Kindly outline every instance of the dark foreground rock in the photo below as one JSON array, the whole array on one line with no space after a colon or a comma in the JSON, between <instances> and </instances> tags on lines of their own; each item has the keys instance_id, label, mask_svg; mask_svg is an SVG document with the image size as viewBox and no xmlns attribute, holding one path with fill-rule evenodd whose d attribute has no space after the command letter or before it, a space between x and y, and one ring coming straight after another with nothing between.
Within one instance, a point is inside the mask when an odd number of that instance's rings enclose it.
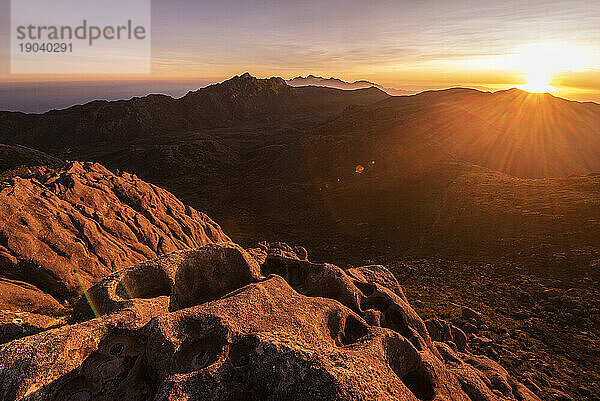
<instances>
[{"instance_id":1,"label":"dark foreground rock","mask_svg":"<svg viewBox=\"0 0 600 401\"><path fill-rule=\"evenodd\" d=\"M345 271L333 265L309 262L305 249L265 245L248 253L234 244L222 244L174 253L113 274L89 290L89 300L78 302L75 312L81 322L13 341L0 347L0 399L8 400L391 400L539 400L528 389L511 378L503 368L488 358L457 351L447 343L433 340L426 325L410 306L395 278L383 266L366 266Z\"/></svg>"}]
</instances>

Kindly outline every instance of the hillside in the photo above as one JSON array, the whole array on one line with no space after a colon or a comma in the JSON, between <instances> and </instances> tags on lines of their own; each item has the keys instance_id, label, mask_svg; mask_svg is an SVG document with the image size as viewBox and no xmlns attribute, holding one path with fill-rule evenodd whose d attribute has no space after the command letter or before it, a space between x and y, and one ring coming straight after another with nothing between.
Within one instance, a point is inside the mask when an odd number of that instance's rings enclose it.
<instances>
[{"instance_id":1,"label":"hillside","mask_svg":"<svg viewBox=\"0 0 600 401\"><path fill-rule=\"evenodd\" d=\"M61 166L64 162L57 158L36 150L22 146L12 146L0 144L0 174L22 167L34 167L38 166L55 167Z\"/></svg>"},{"instance_id":2,"label":"hillside","mask_svg":"<svg viewBox=\"0 0 600 401\"><path fill-rule=\"evenodd\" d=\"M600 171L600 162L596 156L600 146L600 105L593 103L582 103L569 101L546 94L532 94L516 89L492 93L466 89L453 89L444 91L426 92L415 96L394 98L377 104L374 110L353 113L353 121L361 121L371 129L387 130L388 140L413 138L436 145L458 158L498 171L524 178L543 178L566 177L570 175L583 175ZM347 124L346 118L341 118L341 124Z\"/></svg>"}]
</instances>

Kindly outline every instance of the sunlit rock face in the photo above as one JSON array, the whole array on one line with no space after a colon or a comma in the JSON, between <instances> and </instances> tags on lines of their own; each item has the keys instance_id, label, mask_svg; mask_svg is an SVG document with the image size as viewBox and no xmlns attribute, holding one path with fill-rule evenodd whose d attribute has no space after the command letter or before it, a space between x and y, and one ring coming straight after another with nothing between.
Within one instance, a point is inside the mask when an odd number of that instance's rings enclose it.
<instances>
[{"instance_id":1,"label":"sunlit rock face","mask_svg":"<svg viewBox=\"0 0 600 401\"><path fill-rule=\"evenodd\" d=\"M174 195L127 173L113 173L97 163L69 162L60 167L42 167L16 173L0 182L0 290L1 294L0 343L25 335L64 323L61 317L66 315L71 302L78 299L83 291L113 272L171 252L229 240L217 224L205 215L179 201Z\"/></svg>"},{"instance_id":2,"label":"sunlit rock face","mask_svg":"<svg viewBox=\"0 0 600 401\"><path fill-rule=\"evenodd\" d=\"M489 359L458 351L452 341L442 342L439 334L429 333L427 326L409 304L394 276L382 266L366 266L345 271L333 265L309 262L306 250L279 243L246 251L238 246L228 243L173 253L111 275L90 289L89 298L77 304L75 312L81 322L10 342L0 349L0 386L2 399L51 400L148 400L366 400L538 400L536 396L509 376L504 369ZM100 317L94 318L90 305L95 305Z\"/></svg>"}]
</instances>

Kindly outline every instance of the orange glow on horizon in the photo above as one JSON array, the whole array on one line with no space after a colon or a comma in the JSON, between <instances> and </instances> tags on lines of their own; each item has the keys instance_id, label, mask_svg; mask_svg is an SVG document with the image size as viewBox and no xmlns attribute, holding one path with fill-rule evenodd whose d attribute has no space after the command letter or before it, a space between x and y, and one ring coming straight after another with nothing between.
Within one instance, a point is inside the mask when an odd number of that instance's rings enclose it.
<instances>
[{"instance_id":1,"label":"orange glow on horizon","mask_svg":"<svg viewBox=\"0 0 600 401\"><path fill-rule=\"evenodd\" d=\"M567 71L574 71L594 64L590 53L584 49L568 44L547 42L549 43L537 43L531 44L523 48L519 54L515 56L516 67L526 73L527 84L517 86L519 88L532 93L541 93L552 92L559 89L551 84L556 74Z\"/></svg>"}]
</instances>

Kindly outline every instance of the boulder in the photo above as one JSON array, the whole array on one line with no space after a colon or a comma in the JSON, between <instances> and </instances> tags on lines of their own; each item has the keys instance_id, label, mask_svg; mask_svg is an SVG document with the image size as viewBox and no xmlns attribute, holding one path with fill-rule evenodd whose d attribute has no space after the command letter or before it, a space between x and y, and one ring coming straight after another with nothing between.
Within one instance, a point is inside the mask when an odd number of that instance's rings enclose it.
<instances>
[{"instance_id":1,"label":"boulder","mask_svg":"<svg viewBox=\"0 0 600 401\"><path fill-rule=\"evenodd\" d=\"M55 326L63 324L65 320L61 318L65 316L67 312L65 308L52 297L30 284L16 280L12 280L0 277L0 344L17 338L36 333Z\"/></svg>"},{"instance_id":2,"label":"boulder","mask_svg":"<svg viewBox=\"0 0 600 401\"><path fill-rule=\"evenodd\" d=\"M207 244L225 242L229 240L217 224L205 215L184 204L167 191L147 183L128 173L113 173L97 163L69 162L64 167L46 169L25 178L18 176L0 182L0 259L0 290L7 294L1 298L11 305L5 307L15 311L36 311L46 314L60 313L63 302L76 300L83 291L113 272L177 250L200 247Z\"/></svg>"},{"instance_id":3,"label":"boulder","mask_svg":"<svg viewBox=\"0 0 600 401\"><path fill-rule=\"evenodd\" d=\"M55 317L26 312L16 312L12 310L2 309L0 312L0 344L8 342L21 337L32 335L45 330L65 324L67 318L63 317Z\"/></svg>"},{"instance_id":4,"label":"boulder","mask_svg":"<svg viewBox=\"0 0 600 401\"><path fill-rule=\"evenodd\" d=\"M430 319L425 321L428 332L432 340L435 341L448 343L452 348L456 347L456 350L463 352L465 350L467 343L467 338L465 334L462 330L448 322L443 320L434 319Z\"/></svg>"},{"instance_id":5,"label":"boulder","mask_svg":"<svg viewBox=\"0 0 600 401\"><path fill-rule=\"evenodd\" d=\"M267 256L261 267L243 250L233 244L221 244L173 253L112 275L89 289L88 296L98 316L81 313L81 322L13 341L0 347L0 386L2 399L47 400L85 399L160 400L366 400L498 400L539 400L535 395L510 377L506 371L489 359L455 351L445 343L433 341L423 321L398 292L399 284L385 268L356 268L369 274L350 274L335 266L275 255Z\"/></svg>"},{"instance_id":6,"label":"boulder","mask_svg":"<svg viewBox=\"0 0 600 401\"><path fill-rule=\"evenodd\" d=\"M170 309L175 310L204 303L218 298L247 284L258 281L261 277L260 268L257 262L240 247L234 244L211 244L197 250L187 252L175 272L173 289Z\"/></svg>"},{"instance_id":7,"label":"boulder","mask_svg":"<svg viewBox=\"0 0 600 401\"><path fill-rule=\"evenodd\" d=\"M55 299L34 286L30 284L16 280L12 280L0 277L0 309L5 310L17 310L21 312L49 315L60 315L65 313L65 308Z\"/></svg>"},{"instance_id":8,"label":"boulder","mask_svg":"<svg viewBox=\"0 0 600 401\"><path fill-rule=\"evenodd\" d=\"M64 326L19 339L0 346L0 400L69 400L102 399L102 393L109 389L116 396L116 388L122 380L126 380L130 369L142 366L143 347L138 342L144 337L141 333L135 336L131 334L148 322L149 318L138 316L135 310L128 310L116 315L105 316L78 324ZM147 383L145 377L137 377L125 383L134 389ZM119 393L124 400L136 399L127 395L128 390ZM98 391L88 391L91 387ZM123 360L124 355L131 358ZM103 399L117 399L109 397Z\"/></svg>"},{"instance_id":9,"label":"boulder","mask_svg":"<svg viewBox=\"0 0 600 401\"><path fill-rule=\"evenodd\" d=\"M232 243L208 244L201 248L184 251L178 251L115 273L106 278L88 290L86 294L75 304L74 317L80 322L94 317L116 313L124 309L133 308L139 312L143 310L156 315L200 304L217 299L230 292L261 279L260 267L255 260L238 245Z\"/></svg>"}]
</instances>

